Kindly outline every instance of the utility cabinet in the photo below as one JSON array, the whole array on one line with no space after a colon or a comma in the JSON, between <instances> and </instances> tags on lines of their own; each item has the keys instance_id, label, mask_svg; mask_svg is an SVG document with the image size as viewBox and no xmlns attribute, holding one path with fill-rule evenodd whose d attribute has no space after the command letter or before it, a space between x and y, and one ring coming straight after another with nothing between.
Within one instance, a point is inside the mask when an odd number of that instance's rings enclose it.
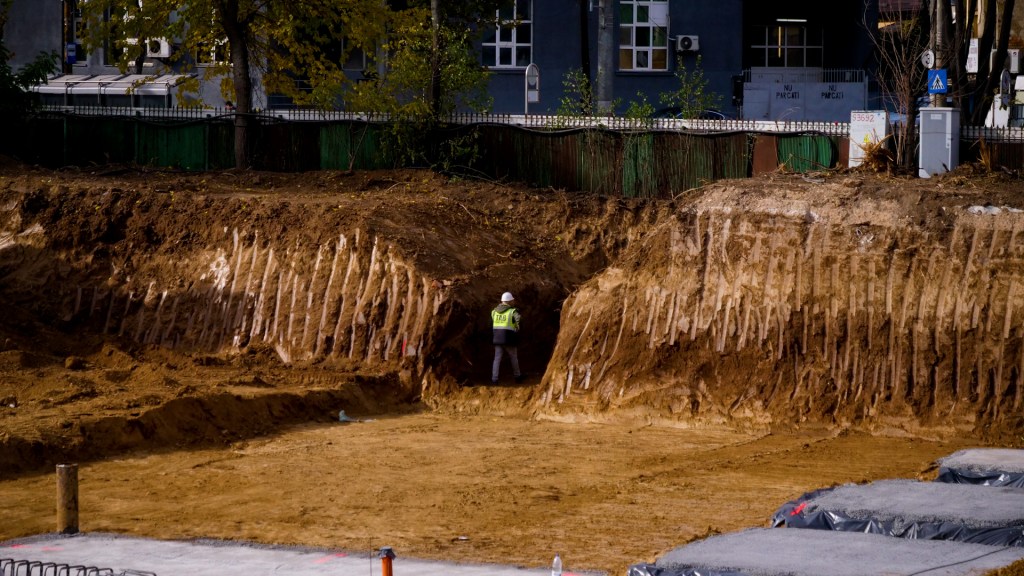
<instances>
[{"instance_id":1,"label":"utility cabinet","mask_svg":"<svg viewBox=\"0 0 1024 576\"><path fill-rule=\"evenodd\" d=\"M950 171L958 166L959 158L959 138L960 126L959 109L954 108L928 107L920 109L919 114L920 121L919 174L920 178L927 178Z\"/></svg>"}]
</instances>

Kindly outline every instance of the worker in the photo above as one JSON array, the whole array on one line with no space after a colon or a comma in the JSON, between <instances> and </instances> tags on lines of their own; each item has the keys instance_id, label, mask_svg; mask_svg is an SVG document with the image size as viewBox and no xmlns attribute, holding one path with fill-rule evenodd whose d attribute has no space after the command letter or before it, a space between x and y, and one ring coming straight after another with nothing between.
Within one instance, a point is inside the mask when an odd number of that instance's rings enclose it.
<instances>
[{"instance_id":1,"label":"worker","mask_svg":"<svg viewBox=\"0 0 1024 576\"><path fill-rule=\"evenodd\" d=\"M520 313L516 307L513 295L509 292L504 292L501 297L501 302L491 313L493 332L493 342L495 351L492 369L491 380L493 384L498 384L500 365L504 354L508 355L511 362L514 378L517 383L523 381L523 376L520 370L517 348L521 317Z\"/></svg>"}]
</instances>

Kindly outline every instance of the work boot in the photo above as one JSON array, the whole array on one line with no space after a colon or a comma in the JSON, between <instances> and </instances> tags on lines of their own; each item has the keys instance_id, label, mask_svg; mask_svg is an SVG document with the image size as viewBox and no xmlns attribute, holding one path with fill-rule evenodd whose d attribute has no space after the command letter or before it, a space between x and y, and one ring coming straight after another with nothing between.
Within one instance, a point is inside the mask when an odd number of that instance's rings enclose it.
<instances>
[{"instance_id":1,"label":"work boot","mask_svg":"<svg viewBox=\"0 0 1024 576\"><path fill-rule=\"evenodd\" d=\"M522 374L515 376L514 379L516 383L522 383L525 379L526 378L524 374Z\"/></svg>"}]
</instances>

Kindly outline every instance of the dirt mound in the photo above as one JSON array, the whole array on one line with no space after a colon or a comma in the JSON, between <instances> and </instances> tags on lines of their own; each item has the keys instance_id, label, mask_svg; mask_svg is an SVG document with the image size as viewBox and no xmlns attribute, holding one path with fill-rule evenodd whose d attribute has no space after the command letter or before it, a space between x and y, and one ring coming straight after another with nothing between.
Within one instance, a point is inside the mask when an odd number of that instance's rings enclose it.
<instances>
[{"instance_id":1,"label":"dirt mound","mask_svg":"<svg viewBox=\"0 0 1024 576\"><path fill-rule=\"evenodd\" d=\"M1020 231L1024 218L1012 184L1000 178L970 179L958 173L936 181L877 180L858 173L821 177L772 177L753 185L738 181L717 183L695 193L673 213L664 216L618 260L574 292L563 309L560 340L545 376L544 406L563 412L591 405L610 412L626 410L651 420L680 420L694 425L723 424L764 430L807 421L879 431L896 429L915 434L977 434L993 440L1014 441L1019 438L1024 370L1024 321Z\"/></svg>"},{"instance_id":2,"label":"dirt mound","mask_svg":"<svg viewBox=\"0 0 1024 576\"><path fill-rule=\"evenodd\" d=\"M266 401L269 393L285 390L307 403L306 416L326 414L321 399L309 400L308 389L349 386L346 375L365 375L386 383L383 390L342 404L356 411L422 400L434 406L455 402L462 387L488 382L491 357L489 311L504 290L514 290L524 307L530 339L522 348L522 365L536 385L557 339L560 304L574 287L608 262L655 218L650 205L499 184L447 180L427 171L292 174L232 173L188 174L106 167L92 172L0 169L0 299L11 312L0 323L0 389L5 425L5 462L21 462L15 470L75 452L88 456L111 448L179 442L191 433L194 441L217 441L266 429L227 418L222 431L179 422L179 430L139 431L103 426L114 438L101 440L95 420L153 418L172 427L167 417L151 413L188 398L199 398L209 411L224 388L240 387ZM517 413L529 413L526 386L493 401Z\"/></svg>"},{"instance_id":3,"label":"dirt mound","mask_svg":"<svg viewBox=\"0 0 1024 576\"><path fill-rule=\"evenodd\" d=\"M802 422L948 433L961 429L1013 435L1018 429L1024 354L1017 212L1014 181L959 173L930 181L894 180L864 174L790 175L717 183L672 200L625 200L442 177L426 171L284 174L232 172L193 174L114 167L52 172L0 165L0 302L8 312L0 322L0 470L36 468L62 457L90 457L125 449L238 439L304 419L329 418L340 409L365 413L421 403L440 411L533 415L564 419L627 418L696 426L719 423L762 430ZM504 290L513 290L524 310L526 340L520 352L528 381L519 387L486 388L491 356L488 312Z\"/></svg>"}]
</instances>

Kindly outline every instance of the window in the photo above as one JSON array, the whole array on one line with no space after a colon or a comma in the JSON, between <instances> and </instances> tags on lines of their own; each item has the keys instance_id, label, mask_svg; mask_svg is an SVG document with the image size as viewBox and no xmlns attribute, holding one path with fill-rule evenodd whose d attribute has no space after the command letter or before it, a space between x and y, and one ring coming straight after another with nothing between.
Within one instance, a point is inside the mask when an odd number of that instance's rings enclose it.
<instances>
[{"instance_id":1,"label":"window","mask_svg":"<svg viewBox=\"0 0 1024 576\"><path fill-rule=\"evenodd\" d=\"M195 61L197 65L214 65L225 64L229 62L228 44L226 39L213 42L203 42L199 43L196 53L196 57Z\"/></svg>"},{"instance_id":2,"label":"window","mask_svg":"<svg viewBox=\"0 0 1024 576\"><path fill-rule=\"evenodd\" d=\"M669 63L668 28L669 14L668 0L621 0L619 7L619 69L635 71L663 71L668 69Z\"/></svg>"},{"instance_id":3,"label":"window","mask_svg":"<svg viewBox=\"0 0 1024 576\"><path fill-rule=\"evenodd\" d=\"M365 51L360 47L354 45L346 36L342 42L342 53L346 58L341 62L343 70L356 71L364 71L368 69L369 64L369 60Z\"/></svg>"},{"instance_id":4,"label":"window","mask_svg":"<svg viewBox=\"0 0 1024 576\"><path fill-rule=\"evenodd\" d=\"M807 25L778 23L780 24L761 27L752 34L755 39L751 52L751 66L758 67L822 67L822 56L823 52L821 31L812 31Z\"/></svg>"},{"instance_id":5,"label":"window","mask_svg":"<svg viewBox=\"0 0 1024 576\"><path fill-rule=\"evenodd\" d=\"M88 22L84 17L83 12L79 7L72 12L73 18L73 40L72 42L75 46L75 64L81 66L88 65L88 55L83 48L83 42L87 34Z\"/></svg>"},{"instance_id":6,"label":"window","mask_svg":"<svg viewBox=\"0 0 1024 576\"><path fill-rule=\"evenodd\" d=\"M482 46L482 64L487 67L496 68L526 68L532 61L532 0L516 0L513 6L499 10L496 15L497 21L495 27L485 30Z\"/></svg>"}]
</instances>

